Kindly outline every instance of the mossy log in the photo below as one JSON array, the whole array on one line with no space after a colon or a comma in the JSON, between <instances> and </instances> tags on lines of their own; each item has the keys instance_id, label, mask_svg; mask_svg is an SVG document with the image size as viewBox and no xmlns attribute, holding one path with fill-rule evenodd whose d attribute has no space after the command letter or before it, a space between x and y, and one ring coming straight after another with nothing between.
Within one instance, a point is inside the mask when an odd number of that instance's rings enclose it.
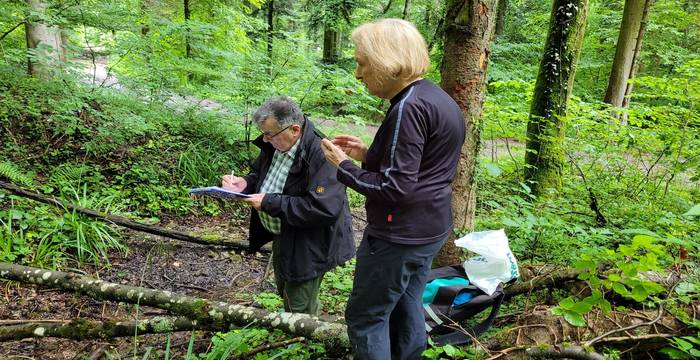
<instances>
[{"instance_id":1,"label":"mossy log","mask_svg":"<svg viewBox=\"0 0 700 360\"><path fill-rule=\"evenodd\" d=\"M0 326L0 341L20 340L25 338L56 337L77 340L100 339L107 339L119 337L127 337L136 335L164 333L169 333L179 331L186 331L198 329L209 330L208 328L199 325L196 320L192 320L184 317L153 317L155 318L127 321L101 321L82 319L77 319L63 323L45 323L40 321L14 325Z\"/></svg>"},{"instance_id":2,"label":"mossy log","mask_svg":"<svg viewBox=\"0 0 700 360\"><path fill-rule=\"evenodd\" d=\"M278 329L290 335L303 337L324 343L329 348L347 348L349 344L345 325L322 321L315 317L305 314L268 312L262 309L192 297L166 291L116 284L77 274L54 271L0 262L0 278L34 284L43 287L74 291L97 299L130 303L150 306L167 310L174 314L186 317L204 326L221 329L228 329L230 325L246 326L252 323L259 327Z\"/></svg>"},{"instance_id":3,"label":"mossy log","mask_svg":"<svg viewBox=\"0 0 700 360\"><path fill-rule=\"evenodd\" d=\"M589 360L605 360L605 357L599 353L587 351L583 348L578 346L572 346L568 347L562 346L546 346L542 347L535 347L526 349L526 354L535 359L566 359Z\"/></svg>"},{"instance_id":4,"label":"mossy log","mask_svg":"<svg viewBox=\"0 0 700 360\"><path fill-rule=\"evenodd\" d=\"M134 230L148 233L182 241L206 245L213 245L236 249L244 250L248 249L248 241L225 239L221 237L205 239L175 230L167 229L157 226L145 224L127 219L127 218L82 207L68 202L27 190L13 184L2 181L0 181L0 187L22 197L28 198L33 200L66 209L75 211L96 219L114 224ZM269 248L263 248L259 251L270 252Z\"/></svg>"},{"instance_id":5,"label":"mossy log","mask_svg":"<svg viewBox=\"0 0 700 360\"><path fill-rule=\"evenodd\" d=\"M563 284L569 281L576 280L580 274L584 272L583 270L567 269L564 269L555 271L545 275L536 276L526 281L519 281L505 288L504 291L506 298L527 293L532 291L549 287L563 287Z\"/></svg>"}]
</instances>

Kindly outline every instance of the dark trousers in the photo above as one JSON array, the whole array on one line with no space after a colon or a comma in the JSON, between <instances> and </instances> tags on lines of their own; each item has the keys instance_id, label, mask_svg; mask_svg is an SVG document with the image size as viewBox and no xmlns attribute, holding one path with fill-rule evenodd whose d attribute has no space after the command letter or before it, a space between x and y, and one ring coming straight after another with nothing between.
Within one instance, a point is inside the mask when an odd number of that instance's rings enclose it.
<instances>
[{"instance_id":1,"label":"dark trousers","mask_svg":"<svg viewBox=\"0 0 700 360\"><path fill-rule=\"evenodd\" d=\"M421 359L421 353L426 349L427 339L422 304L422 295L433 258L445 240L425 245L412 246L391 243L365 234L358 250L353 289L347 304L345 316L353 352L356 359Z\"/></svg>"},{"instance_id":2,"label":"dark trousers","mask_svg":"<svg viewBox=\"0 0 700 360\"><path fill-rule=\"evenodd\" d=\"M273 236L273 267L276 287L279 295L283 299L284 309L287 312L302 313L313 315L318 315L320 311L319 291L322 280L325 274L309 280L296 282L284 280L281 275L280 264L280 252L279 248L280 240L279 236Z\"/></svg>"}]
</instances>

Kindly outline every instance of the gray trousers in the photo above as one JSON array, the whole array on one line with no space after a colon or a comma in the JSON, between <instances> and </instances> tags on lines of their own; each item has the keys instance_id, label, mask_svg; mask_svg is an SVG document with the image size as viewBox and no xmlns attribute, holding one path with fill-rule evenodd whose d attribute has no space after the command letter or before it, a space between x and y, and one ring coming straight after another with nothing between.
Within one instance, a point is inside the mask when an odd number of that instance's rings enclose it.
<instances>
[{"instance_id":1,"label":"gray trousers","mask_svg":"<svg viewBox=\"0 0 700 360\"><path fill-rule=\"evenodd\" d=\"M350 340L355 359L421 359L421 353L426 349L427 339L422 304L422 295L433 258L445 240L429 244L416 246L395 244L365 234L357 252L357 258L353 288L346 308L345 315Z\"/></svg>"}]
</instances>

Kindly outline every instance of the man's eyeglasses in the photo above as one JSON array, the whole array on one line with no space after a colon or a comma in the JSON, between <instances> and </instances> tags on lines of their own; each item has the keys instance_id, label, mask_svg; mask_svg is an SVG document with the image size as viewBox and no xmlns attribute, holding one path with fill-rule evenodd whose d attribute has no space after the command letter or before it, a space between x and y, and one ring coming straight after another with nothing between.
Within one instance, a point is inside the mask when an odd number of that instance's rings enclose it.
<instances>
[{"instance_id":1,"label":"man's eyeglasses","mask_svg":"<svg viewBox=\"0 0 700 360\"><path fill-rule=\"evenodd\" d=\"M269 140L272 139L280 134L292 126L294 124L291 124L281 130L271 135L269 133L263 132L262 135Z\"/></svg>"}]
</instances>

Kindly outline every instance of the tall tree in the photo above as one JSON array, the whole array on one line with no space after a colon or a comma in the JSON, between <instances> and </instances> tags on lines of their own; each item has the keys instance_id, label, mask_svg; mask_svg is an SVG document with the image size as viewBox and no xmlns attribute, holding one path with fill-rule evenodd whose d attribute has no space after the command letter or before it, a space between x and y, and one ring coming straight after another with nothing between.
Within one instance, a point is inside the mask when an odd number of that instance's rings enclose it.
<instances>
[{"instance_id":1,"label":"tall tree","mask_svg":"<svg viewBox=\"0 0 700 360\"><path fill-rule=\"evenodd\" d=\"M325 24L324 27L323 52L322 57L322 62L325 64L333 64L337 63L339 56L339 49L340 33L335 29L333 25L329 24Z\"/></svg>"},{"instance_id":2,"label":"tall tree","mask_svg":"<svg viewBox=\"0 0 700 360\"><path fill-rule=\"evenodd\" d=\"M626 0L621 24L617 42L616 49L604 102L608 103L616 107L623 107L625 104L624 100L628 89L628 81L633 78L635 64L640 50L645 27L644 22L651 0Z\"/></svg>"},{"instance_id":3,"label":"tall tree","mask_svg":"<svg viewBox=\"0 0 700 360\"><path fill-rule=\"evenodd\" d=\"M501 35L505 27L506 16L508 9L508 0L499 0L497 9L496 18L496 23L495 27L494 36Z\"/></svg>"},{"instance_id":4,"label":"tall tree","mask_svg":"<svg viewBox=\"0 0 700 360\"><path fill-rule=\"evenodd\" d=\"M47 3L42 0L27 0L28 11L32 14L25 23L25 28L27 48L29 53L27 65L29 74L41 77L46 77L50 76L50 68L60 60L63 54L61 38L61 31L59 27L54 25L50 25L45 22L46 16Z\"/></svg>"},{"instance_id":5,"label":"tall tree","mask_svg":"<svg viewBox=\"0 0 700 360\"><path fill-rule=\"evenodd\" d=\"M535 86L527 129L527 138L525 160L525 180L531 187L534 194L541 194L547 188L559 189L562 185L562 173L565 159L563 147L564 143L564 118L567 112L567 105L573 86L576 67L583 39L589 0L554 0L550 20L549 28Z\"/></svg>"},{"instance_id":6,"label":"tall tree","mask_svg":"<svg viewBox=\"0 0 700 360\"><path fill-rule=\"evenodd\" d=\"M191 52L190 35L191 31L189 26L189 22L191 18L190 0L183 0L183 9L185 26L186 30L185 37L185 52L186 58L191 58Z\"/></svg>"},{"instance_id":7,"label":"tall tree","mask_svg":"<svg viewBox=\"0 0 700 360\"><path fill-rule=\"evenodd\" d=\"M453 196L452 205L455 228L471 230L475 213L476 191L475 172L480 144L480 130L479 121L485 96L485 81L490 52L490 40L494 24L497 0L449 0L446 4L446 13L444 23L445 36L443 61L441 69L442 80L441 85L444 90L453 97L463 112L466 129L466 139L462 148L456 176L453 183ZM447 241L435 259L440 266L458 263L460 254L455 247L453 241Z\"/></svg>"},{"instance_id":8,"label":"tall tree","mask_svg":"<svg viewBox=\"0 0 700 360\"><path fill-rule=\"evenodd\" d=\"M271 75L273 62L272 59L273 48L274 30L274 0L269 0L267 8L267 52L270 66L269 66L268 71Z\"/></svg>"},{"instance_id":9,"label":"tall tree","mask_svg":"<svg viewBox=\"0 0 700 360\"><path fill-rule=\"evenodd\" d=\"M402 19L407 20L409 16L410 8L410 4L411 6L410 0L405 0L404 5L402 16Z\"/></svg>"}]
</instances>

